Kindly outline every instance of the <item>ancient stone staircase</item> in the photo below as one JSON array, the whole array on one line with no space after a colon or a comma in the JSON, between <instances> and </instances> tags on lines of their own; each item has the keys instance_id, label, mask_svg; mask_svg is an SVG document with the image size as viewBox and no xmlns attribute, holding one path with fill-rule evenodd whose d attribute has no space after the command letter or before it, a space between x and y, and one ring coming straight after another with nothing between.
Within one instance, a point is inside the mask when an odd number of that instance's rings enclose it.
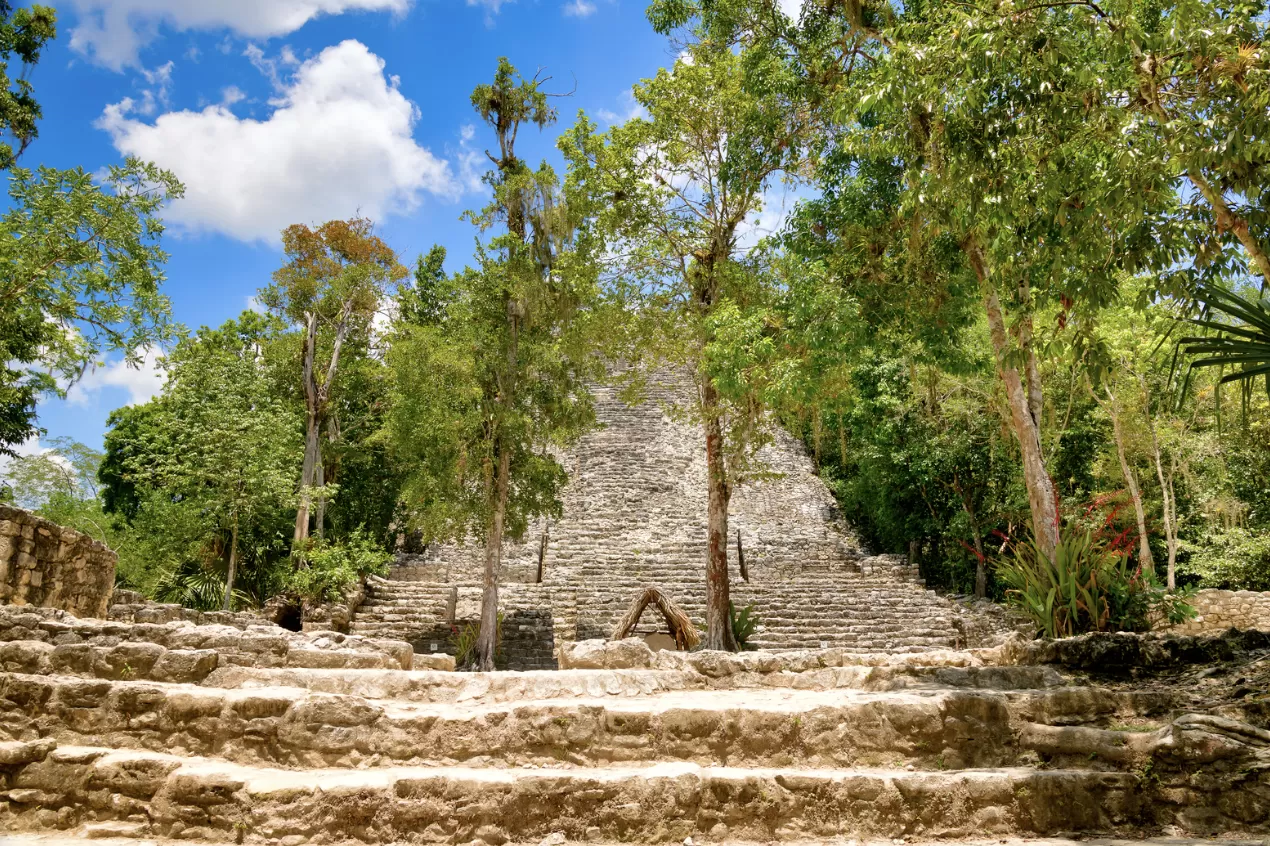
<instances>
[{"instance_id":1,"label":"ancient stone staircase","mask_svg":"<svg viewBox=\"0 0 1270 846\"><path fill-rule=\"evenodd\" d=\"M795 842L831 838L947 838L1160 833L1191 835L1266 832L1270 826L1270 732L1230 720L1178 713L1178 693L1166 689L1122 691L1090 686L1046 666L981 666L985 656L940 652L858 658L842 650L790 654L647 656L648 668L491 674L222 664L195 685L128 677L112 666L89 663L61 673L40 672L24 641L9 642L0 683L0 831L57 833L74 838L178 838L184 842L265 844L538 842L653 843ZM117 628L114 636L136 642L148 631Z\"/></svg>"},{"instance_id":2,"label":"ancient stone staircase","mask_svg":"<svg viewBox=\"0 0 1270 846\"><path fill-rule=\"evenodd\" d=\"M501 599L510 628L520 639L507 650L512 668L552 667L551 655L562 642L609 636L615 622L647 584L662 588L698 622L704 621L706 537L706 474L700 431L675 409L691 406L691 381L664 373L649 385L645 402L628 406L609 385L595 388L597 417L602 424L562 458L571 479L563 494L564 516L555 525L533 525L522 543L505 543ZM835 502L799 442L777 428L762 451L755 478L736 488L731 504L731 579L736 607L753 606L762 624L752 644L766 649L841 647L858 650L915 650L965 645L967 639L959 608L924 589L914 570L895 556L868 557L838 515ZM423 651L450 649L452 630L477 618L482 553L477 544L432 547L424 555L401 556L387 580L373 580L349 630L356 633L407 640ZM738 534L747 567L743 576L736 547ZM530 634L551 635L534 645Z\"/></svg>"}]
</instances>

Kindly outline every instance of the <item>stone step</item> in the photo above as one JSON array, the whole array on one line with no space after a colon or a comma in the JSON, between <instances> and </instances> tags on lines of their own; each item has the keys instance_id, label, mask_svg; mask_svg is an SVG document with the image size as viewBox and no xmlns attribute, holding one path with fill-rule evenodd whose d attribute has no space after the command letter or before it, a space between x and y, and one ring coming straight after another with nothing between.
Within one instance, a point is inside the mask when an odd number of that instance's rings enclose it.
<instances>
[{"instance_id":1,"label":"stone step","mask_svg":"<svg viewBox=\"0 0 1270 846\"><path fill-rule=\"evenodd\" d=\"M1224 821L1215 796L1193 787L1186 808L1170 805L1139 773L1015 768L930 772L878 768L820 769L705 767L690 763L564 768L393 767L325 770L318 779L309 771L243 766L207 758L87 747L64 747L51 751L45 760L12 767L5 817L17 829L74 828L90 822L144 821L146 835L180 835L183 840L262 842L320 835L323 842L351 839L374 844L421 838L444 843L534 841L559 832L567 838L646 843L678 843L689 837L767 840L832 837L955 837L1130 830L1149 822L1169 824L1189 813L1203 810L1217 824Z\"/></svg>"},{"instance_id":2,"label":"stone step","mask_svg":"<svg viewBox=\"0 0 1270 846\"><path fill-rule=\"evenodd\" d=\"M3 846L82 846L84 839L92 839L97 846L140 846L136 838L145 837L144 843L156 846L173 846L183 841L145 836L148 823L106 822L86 824L68 833L6 833ZM990 839L963 839L957 841L957 846L1265 846L1264 838L1225 837L1220 839L1177 836L1146 838L1083 837L1079 840L1059 837L1023 838L1010 836ZM616 846L616 844L567 839L562 832L554 832L543 840L555 846ZM948 841L938 841L907 837L904 841L905 846L949 846ZM716 846L761 846L753 841L726 839L714 842ZM324 840L325 846L362 846L362 842L355 840ZM892 840L856 840L857 846L893 846ZM791 846L824 846L824 840L804 841L793 839L784 842ZM212 846L231 846L235 839L204 841Z\"/></svg>"},{"instance_id":3,"label":"stone step","mask_svg":"<svg viewBox=\"0 0 1270 846\"><path fill-rule=\"evenodd\" d=\"M617 763L682 761L719 766L829 767L898 766L926 769L1008 766L1049 747L1051 723L1069 727L1164 714L1174 702L1168 695L1120 695L1094 689L1066 689L1064 693L967 690L868 692L853 690L692 690L629 698L579 697L491 703L425 703L316 692L303 688L191 690L181 685L122 681L87 684L80 680L15 675L7 679L0 705L0 719L9 735L54 740L63 745L106 747L219 758L243 765L311 768L462 765L469 766L597 766ZM1130 750L1145 734L1087 729L1106 748ZM1103 768L1139 763L1126 756L1122 761L1099 761Z\"/></svg>"},{"instance_id":4,"label":"stone step","mask_svg":"<svg viewBox=\"0 0 1270 846\"><path fill-rule=\"evenodd\" d=\"M1061 689L1066 679L1052 668L1020 666L970 666L948 663L959 656L953 652L892 655L853 654L843 648L812 652L774 653L692 653L658 654L654 659L667 668L537 671L480 673L415 670L291 670L242 667L221 667L205 680L205 686L229 689L288 687L367 698L418 702L479 704L581 698L611 699L654 696L662 693L704 689L778 689L815 690L843 689L869 691L981 689L1001 691Z\"/></svg>"}]
</instances>

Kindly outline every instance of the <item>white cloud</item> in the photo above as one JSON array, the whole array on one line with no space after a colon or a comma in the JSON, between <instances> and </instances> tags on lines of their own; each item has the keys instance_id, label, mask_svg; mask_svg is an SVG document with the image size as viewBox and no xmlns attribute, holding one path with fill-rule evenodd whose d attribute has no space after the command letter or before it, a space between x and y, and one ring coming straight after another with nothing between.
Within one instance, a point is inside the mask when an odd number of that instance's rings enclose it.
<instances>
[{"instance_id":1,"label":"white cloud","mask_svg":"<svg viewBox=\"0 0 1270 846\"><path fill-rule=\"evenodd\" d=\"M250 295L245 298L245 305L246 309L259 314L264 314L268 311L266 308L256 295Z\"/></svg>"},{"instance_id":2,"label":"white cloud","mask_svg":"<svg viewBox=\"0 0 1270 846\"><path fill-rule=\"evenodd\" d=\"M460 130L460 144L456 157L459 167L458 180L467 192L480 192L486 189L482 180L488 161L485 155L474 147L472 143L475 137L476 127L472 124L464 124Z\"/></svg>"},{"instance_id":3,"label":"white cloud","mask_svg":"<svg viewBox=\"0 0 1270 846\"><path fill-rule=\"evenodd\" d=\"M621 124L637 118L648 118L649 114L642 104L637 101L632 92L628 90L622 95L621 113L602 108L596 111L596 115L609 124Z\"/></svg>"},{"instance_id":4,"label":"white cloud","mask_svg":"<svg viewBox=\"0 0 1270 846\"><path fill-rule=\"evenodd\" d=\"M222 102L224 106L229 107L245 99L246 95L243 91L236 86L232 85L222 88Z\"/></svg>"},{"instance_id":5,"label":"white cloud","mask_svg":"<svg viewBox=\"0 0 1270 846\"><path fill-rule=\"evenodd\" d=\"M160 25L179 31L226 29L246 38L266 39L294 33L315 17L357 11L385 11L404 15L412 0L68 0L79 17L71 32L71 47L116 70L137 65L139 50L158 36Z\"/></svg>"},{"instance_id":6,"label":"white cloud","mask_svg":"<svg viewBox=\"0 0 1270 846\"><path fill-rule=\"evenodd\" d=\"M470 7L482 7L486 9L485 22L488 26L493 24L493 17L499 13L503 4L510 2L514 2L514 0L466 0L466 5Z\"/></svg>"},{"instance_id":7,"label":"white cloud","mask_svg":"<svg viewBox=\"0 0 1270 846\"><path fill-rule=\"evenodd\" d=\"M159 105L168 106L172 72L174 68L174 61L170 61L153 69L141 68L140 73L150 87L143 90L141 102L137 105L137 111L146 115L153 114Z\"/></svg>"},{"instance_id":8,"label":"white cloud","mask_svg":"<svg viewBox=\"0 0 1270 846\"><path fill-rule=\"evenodd\" d=\"M360 213L373 219L416 208L424 191L452 197L462 192L447 163L416 143L411 132L420 112L384 75L384 62L356 40L348 40L303 63L270 103L274 110L265 121L238 117L224 104L160 115L152 124L132 118L135 105L129 99L107 107L96 126L110 133L115 147L122 153L151 161L174 172L186 185L186 195L166 209L165 220L192 232L216 231L244 241L276 241L282 228L294 223L317 223Z\"/></svg>"},{"instance_id":9,"label":"white cloud","mask_svg":"<svg viewBox=\"0 0 1270 846\"><path fill-rule=\"evenodd\" d=\"M104 388L119 388L128 392L128 405L145 403L160 393L167 375L160 363L161 352L151 347L145 351L139 367L133 367L122 359L106 363L90 370L67 391L67 402L72 405L86 406L97 399Z\"/></svg>"},{"instance_id":10,"label":"white cloud","mask_svg":"<svg viewBox=\"0 0 1270 846\"><path fill-rule=\"evenodd\" d=\"M572 0L561 8L565 16L578 17L587 17L594 13L597 9L596 5L586 0Z\"/></svg>"},{"instance_id":11,"label":"white cloud","mask_svg":"<svg viewBox=\"0 0 1270 846\"><path fill-rule=\"evenodd\" d=\"M289 45L283 45L277 58L268 58L262 48L255 44L248 44L243 54L260 73L269 79L275 90L282 90L285 86L283 76L290 68L299 65L300 61Z\"/></svg>"}]
</instances>

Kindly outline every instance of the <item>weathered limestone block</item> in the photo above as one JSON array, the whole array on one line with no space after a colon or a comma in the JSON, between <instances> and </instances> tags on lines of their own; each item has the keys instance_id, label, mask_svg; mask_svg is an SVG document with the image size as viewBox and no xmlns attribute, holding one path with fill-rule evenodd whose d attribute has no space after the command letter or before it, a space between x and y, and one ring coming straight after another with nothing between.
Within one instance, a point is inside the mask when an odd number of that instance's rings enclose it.
<instances>
[{"instance_id":1,"label":"weathered limestone block","mask_svg":"<svg viewBox=\"0 0 1270 846\"><path fill-rule=\"evenodd\" d=\"M296 633L274 626L197 625L184 620L159 624L77 619L63 611L0 605L0 667L12 672L48 672L107 678L148 678L197 682L219 666L387 669L410 669L413 665L413 650L407 643L329 632ZM443 660L432 662L436 669L452 669L452 664Z\"/></svg>"},{"instance_id":2,"label":"weathered limestone block","mask_svg":"<svg viewBox=\"0 0 1270 846\"><path fill-rule=\"evenodd\" d=\"M635 669L653 667L654 653L641 638L628 638L620 641L590 640L562 645L560 661L560 669Z\"/></svg>"},{"instance_id":3,"label":"weathered limestone block","mask_svg":"<svg viewBox=\"0 0 1270 846\"><path fill-rule=\"evenodd\" d=\"M116 555L107 547L87 536L17 508L0 504L0 601L15 605L27 605L65 610L84 617L105 617L109 605L115 579Z\"/></svg>"},{"instance_id":4,"label":"weathered limestone block","mask_svg":"<svg viewBox=\"0 0 1270 846\"><path fill-rule=\"evenodd\" d=\"M1195 598L1196 617L1171 627L1163 625L1159 629L1172 633L1192 635L1218 633L1230 629L1270 631L1270 592L1238 591L1207 589L1198 591Z\"/></svg>"}]
</instances>

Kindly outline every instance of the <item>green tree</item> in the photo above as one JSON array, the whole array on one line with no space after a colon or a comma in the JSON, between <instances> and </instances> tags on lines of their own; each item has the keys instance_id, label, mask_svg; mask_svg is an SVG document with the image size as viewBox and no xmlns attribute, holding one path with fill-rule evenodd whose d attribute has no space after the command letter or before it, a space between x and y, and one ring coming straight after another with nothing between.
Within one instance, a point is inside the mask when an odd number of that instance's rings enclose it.
<instances>
[{"instance_id":1,"label":"green tree","mask_svg":"<svg viewBox=\"0 0 1270 846\"><path fill-rule=\"evenodd\" d=\"M34 96L34 88L28 78L29 69L38 62L43 49L56 35L56 13L51 7L40 5L14 9L11 0L0 0L0 134L5 137L0 143L0 170L8 170L38 134L38 123L43 111ZM15 80L9 72L9 64L15 58L23 64L23 71Z\"/></svg>"},{"instance_id":2,"label":"green tree","mask_svg":"<svg viewBox=\"0 0 1270 846\"><path fill-rule=\"evenodd\" d=\"M274 273L274 283L261 293L261 302L302 330L301 372L306 412L306 436L300 478L300 495L293 540L298 551L309 536L311 518L320 537L323 533L326 495L320 490L327 484L321 439L323 428L332 444L340 438L329 411L343 348L352 335L366 335L388 287L408 275L391 249L373 233L373 224L365 218L356 218L346 221L331 221L314 230L299 224L286 228L282 237L288 263ZM318 498L316 515L309 514L315 490Z\"/></svg>"},{"instance_id":3,"label":"green tree","mask_svg":"<svg viewBox=\"0 0 1270 846\"><path fill-rule=\"evenodd\" d=\"M449 290L449 280L444 268L446 249L439 245L434 245L426 255L421 255L417 258L413 276L414 284L399 291L397 299L397 319L404 323L425 325L435 323L443 318L446 305L453 297L453 291Z\"/></svg>"},{"instance_id":4,"label":"green tree","mask_svg":"<svg viewBox=\"0 0 1270 846\"><path fill-rule=\"evenodd\" d=\"M0 3L0 171L9 171L9 208L0 227L0 415L0 455L14 455L14 445L37 433L35 403L42 392L61 393L85 372L103 350L122 351L130 364L139 361L148 349L172 336L168 300L159 293L165 256L158 243L164 228L156 215L166 200L181 196L183 188L172 174L130 158L123 166L112 166L101 184L82 169L18 168L17 159L37 136L41 109L27 74L56 32L56 12L42 5L16 9L6 0ZM16 59L24 66L15 79L8 65Z\"/></svg>"},{"instance_id":5,"label":"green tree","mask_svg":"<svg viewBox=\"0 0 1270 846\"><path fill-rule=\"evenodd\" d=\"M561 188L546 163L533 171L515 152L519 131L529 125L545 128L557 117L538 78L525 80L502 58L492 83L475 88L471 103L496 136L497 153L486 153L495 167L484 179L494 193L490 205L468 216L481 231L503 230L478 246L475 264L449 280L444 310L420 322L399 324L388 359L395 379L393 409L385 430L399 463L411 469L403 496L429 538L480 536L485 547L481 625L474 656L478 669L492 670L497 639L499 575L503 538L522 536L531 518L560 512L559 492L566 477L553 452L570 444L594 422L587 379L598 376L598 363L585 340L594 318L597 286L592 239L582 223L590 209Z\"/></svg>"},{"instance_id":6,"label":"green tree","mask_svg":"<svg viewBox=\"0 0 1270 846\"><path fill-rule=\"evenodd\" d=\"M768 405L778 389L771 371L781 352L775 341L775 290L763 253L746 242L747 226L762 210L765 193L796 160L801 122L782 97L780 67L769 65L756 72L773 74L761 93L745 88L743 70L752 57L704 41L689 45L685 58L635 88L634 97L648 114L600 135L584 117L561 143L574 177L598 199L597 224L612 247L612 261L633 326L633 341L625 354L638 374L658 365L687 369L696 382L699 401L689 411L704 433L708 483L707 648L736 650L729 619L728 508L733 489L752 468L755 449L763 443Z\"/></svg>"},{"instance_id":7,"label":"green tree","mask_svg":"<svg viewBox=\"0 0 1270 846\"><path fill-rule=\"evenodd\" d=\"M294 495L294 475L299 443L297 417L271 393L262 365L261 338L268 328L265 320L251 312L247 313L215 330L205 328L176 348L169 361L170 374L146 435L151 440L144 452L146 457L132 468L136 478L150 488L163 490L168 498L182 498L201 510L206 525L229 534L223 608L230 610L238 568L240 532L266 515L291 506Z\"/></svg>"}]
</instances>

